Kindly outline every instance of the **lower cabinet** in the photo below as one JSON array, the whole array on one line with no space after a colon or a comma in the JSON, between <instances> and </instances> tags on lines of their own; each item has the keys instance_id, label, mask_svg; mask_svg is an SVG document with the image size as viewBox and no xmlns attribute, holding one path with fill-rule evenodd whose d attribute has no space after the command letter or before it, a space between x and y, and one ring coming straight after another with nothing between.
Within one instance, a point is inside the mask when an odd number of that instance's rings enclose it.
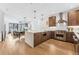
<instances>
[{"instance_id":1,"label":"lower cabinet","mask_svg":"<svg viewBox=\"0 0 79 59\"><path fill-rule=\"evenodd\" d=\"M38 44L42 44L41 43L50 39L55 39L55 31L48 31L46 32L42 32L34 33L34 46L37 46ZM70 43L74 43L75 45L76 42L73 38L74 33L72 32L66 32L66 37L65 41Z\"/></svg>"},{"instance_id":2,"label":"lower cabinet","mask_svg":"<svg viewBox=\"0 0 79 59\"><path fill-rule=\"evenodd\" d=\"M41 40L42 42L47 40L50 39L51 39L51 32L42 32L42 39Z\"/></svg>"},{"instance_id":3,"label":"lower cabinet","mask_svg":"<svg viewBox=\"0 0 79 59\"><path fill-rule=\"evenodd\" d=\"M54 39L55 37L55 31L51 31L51 39Z\"/></svg>"},{"instance_id":4,"label":"lower cabinet","mask_svg":"<svg viewBox=\"0 0 79 59\"><path fill-rule=\"evenodd\" d=\"M34 33L34 46L35 46L41 43L41 41L39 41L43 38L42 37L41 33Z\"/></svg>"},{"instance_id":5,"label":"lower cabinet","mask_svg":"<svg viewBox=\"0 0 79 59\"><path fill-rule=\"evenodd\" d=\"M56 38L55 35L55 31L48 31L44 32L36 32L38 33L34 32L36 33L29 32L25 32L25 42L32 47L39 45L37 44L41 44L41 43L50 39L56 39ZM66 32L66 37L65 42L69 42L75 44L77 44L79 41L78 42L73 39L73 35L75 35L74 32ZM59 39L57 39L57 40L61 40Z\"/></svg>"},{"instance_id":6,"label":"lower cabinet","mask_svg":"<svg viewBox=\"0 0 79 59\"><path fill-rule=\"evenodd\" d=\"M34 33L34 46L35 46L49 39L51 39L51 32L49 31L45 32Z\"/></svg>"},{"instance_id":7,"label":"lower cabinet","mask_svg":"<svg viewBox=\"0 0 79 59\"><path fill-rule=\"evenodd\" d=\"M78 42L74 40L73 36L75 36L74 32L67 32L66 35L66 41L72 43L76 44Z\"/></svg>"},{"instance_id":8,"label":"lower cabinet","mask_svg":"<svg viewBox=\"0 0 79 59\"><path fill-rule=\"evenodd\" d=\"M47 34L47 40L50 39L51 39L51 38L52 34L51 36L52 32L50 31L48 31Z\"/></svg>"}]
</instances>

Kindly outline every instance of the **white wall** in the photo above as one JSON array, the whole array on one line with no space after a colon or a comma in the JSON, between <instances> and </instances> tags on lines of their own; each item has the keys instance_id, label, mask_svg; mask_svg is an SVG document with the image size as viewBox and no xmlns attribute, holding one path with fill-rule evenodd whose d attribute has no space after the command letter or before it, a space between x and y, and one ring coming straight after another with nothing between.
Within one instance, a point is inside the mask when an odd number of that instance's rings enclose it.
<instances>
[{"instance_id":1,"label":"white wall","mask_svg":"<svg viewBox=\"0 0 79 59\"><path fill-rule=\"evenodd\" d=\"M40 30L44 28L46 29L48 26L46 23L47 19L48 21L48 16L44 16L42 21L42 17L40 16L35 19L28 18L27 20L27 18L25 19L22 17L18 18L7 15L5 15L4 20L5 18L6 30L8 34L9 28L9 23L19 23L19 21L26 22L28 22L31 26L30 30Z\"/></svg>"},{"instance_id":2,"label":"white wall","mask_svg":"<svg viewBox=\"0 0 79 59\"><path fill-rule=\"evenodd\" d=\"M1 38L2 32L1 34L2 30L4 33L4 14L1 10L0 12L0 40L1 42Z\"/></svg>"},{"instance_id":3,"label":"white wall","mask_svg":"<svg viewBox=\"0 0 79 59\"><path fill-rule=\"evenodd\" d=\"M46 21L47 19L48 21L48 18L44 18L43 21L40 17L39 19L35 19L31 22L32 28L32 30L39 30L46 29L47 28Z\"/></svg>"},{"instance_id":4,"label":"white wall","mask_svg":"<svg viewBox=\"0 0 79 59\"><path fill-rule=\"evenodd\" d=\"M31 26L30 30L50 30L48 29L53 30L55 30L57 28L53 27L49 27L49 24L46 22L50 19L47 18L51 16L49 15L47 15L43 17L43 20L42 19L41 15L40 17L39 15L36 19L32 19L28 18L30 19L25 19L25 20L22 18L18 19L11 16L5 16L6 29L7 33L9 30L8 24L11 22L14 23L18 23L20 21L31 21L28 23L32 25ZM66 11L63 15L63 19L66 20L67 20L67 15ZM65 30L66 28L66 26L59 26L57 29L60 30L61 30L61 28ZM59 14L55 14L56 18L56 22L60 19ZM57 27L57 24L56 25Z\"/></svg>"}]
</instances>

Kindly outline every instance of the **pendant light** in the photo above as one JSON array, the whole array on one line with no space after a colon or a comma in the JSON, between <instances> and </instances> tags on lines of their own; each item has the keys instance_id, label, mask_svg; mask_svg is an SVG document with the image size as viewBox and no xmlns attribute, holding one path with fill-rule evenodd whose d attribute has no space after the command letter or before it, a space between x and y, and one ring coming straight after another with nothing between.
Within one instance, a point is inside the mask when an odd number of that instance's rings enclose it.
<instances>
[{"instance_id":1,"label":"pendant light","mask_svg":"<svg viewBox=\"0 0 79 59\"><path fill-rule=\"evenodd\" d=\"M36 19L36 10L32 11L34 12L34 19Z\"/></svg>"},{"instance_id":2,"label":"pendant light","mask_svg":"<svg viewBox=\"0 0 79 59\"><path fill-rule=\"evenodd\" d=\"M43 16L45 15L41 14L41 20L43 20Z\"/></svg>"}]
</instances>

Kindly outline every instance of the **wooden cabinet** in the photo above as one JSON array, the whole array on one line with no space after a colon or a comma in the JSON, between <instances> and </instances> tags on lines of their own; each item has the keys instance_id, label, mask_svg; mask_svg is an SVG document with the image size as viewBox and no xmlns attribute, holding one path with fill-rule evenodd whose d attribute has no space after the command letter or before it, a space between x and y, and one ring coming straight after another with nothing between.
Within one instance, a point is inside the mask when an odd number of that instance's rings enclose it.
<instances>
[{"instance_id":1,"label":"wooden cabinet","mask_svg":"<svg viewBox=\"0 0 79 59\"><path fill-rule=\"evenodd\" d=\"M37 33L34 34L34 46L35 46L49 39L51 39L51 32L49 31L45 32L41 32Z\"/></svg>"},{"instance_id":2,"label":"wooden cabinet","mask_svg":"<svg viewBox=\"0 0 79 59\"><path fill-rule=\"evenodd\" d=\"M49 17L49 27L54 26L56 26L56 16L51 16L53 17Z\"/></svg>"},{"instance_id":3,"label":"wooden cabinet","mask_svg":"<svg viewBox=\"0 0 79 59\"><path fill-rule=\"evenodd\" d=\"M50 39L51 39L51 32L49 31L47 32L42 32L42 42L47 40Z\"/></svg>"},{"instance_id":4,"label":"wooden cabinet","mask_svg":"<svg viewBox=\"0 0 79 59\"><path fill-rule=\"evenodd\" d=\"M67 32L66 35L66 41L74 44L77 44L79 41L76 41L73 37L74 35L76 39L78 39L74 33L75 32Z\"/></svg>"},{"instance_id":5,"label":"wooden cabinet","mask_svg":"<svg viewBox=\"0 0 79 59\"><path fill-rule=\"evenodd\" d=\"M75 43L74 39L73 38L74 33L72 32L67 32L66 35L66 41L71 43Z\"/></svg>"},{"instance_id":6,"label":"wooden cabinet","mask_svg":"<svg viewBox=\"0 0 79 59\"><path fill-rule=\"evenodd\" d=\"M47 40L50 39L51 39L51 31L46 32L47 34Z\"/></svg>"},{"instance_id":7,"label":"wooden cabinet","mask_svg":"<svg viewBox=\"0 0 79 59\"><path fill-rule=\"evenodd\" d=\"M51 38L54 39L55 37L55 31L51 31Z\"/></svg>"},{"instance_id":8,"label":"wooden cabinet","mask_svg":"<svg viewBox=\"0 0 79 59\"><path fill-rule=\"evenodd\" d=\"M42 36L41 33L34 33L34 46L35 46L41 43Z\"/></svg>"},{"instance_id":9,"label":"wooden cabinet","mask_svg":"<svg viewBox=\"0 0 79 59\"><path fill-rule=\"evenodd\" d=\"M79 25L79 10L75 10L77 11L70 11L68 14L68 25L71 26L75 26Z\"/></svg>"}]
</instances>

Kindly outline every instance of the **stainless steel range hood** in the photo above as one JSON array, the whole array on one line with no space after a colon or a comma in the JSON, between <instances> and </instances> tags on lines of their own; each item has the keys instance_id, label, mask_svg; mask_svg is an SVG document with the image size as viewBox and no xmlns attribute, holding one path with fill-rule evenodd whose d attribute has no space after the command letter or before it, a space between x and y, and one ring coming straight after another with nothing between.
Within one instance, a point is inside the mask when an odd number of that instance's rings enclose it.
<instances>
[{"instance_id":1,"label":"stainless steel range hood","mask_svg":"<svg viewBox=\"0 0 79 59\"><path fill-rule=\"evenodd\" d=\"M67 30L67 22L68 21L64 20L63 19L64 14L62 13L63 12L59 13L59 19L56 26L56 30L68 31Z\"/></svg>"},{"instance_id":2,"label":"stainless steel range hood","mask_svg":"<svg viewBox=\"0 0 79 59\"><path fill-rule=\"evenodd\" d=\"M63 20L63 13L62 12L60 13L59 14L60 19L59 19L58 23L65 23L63 22L67 23L67 21Z\"/></svg>"}]
</instances>

